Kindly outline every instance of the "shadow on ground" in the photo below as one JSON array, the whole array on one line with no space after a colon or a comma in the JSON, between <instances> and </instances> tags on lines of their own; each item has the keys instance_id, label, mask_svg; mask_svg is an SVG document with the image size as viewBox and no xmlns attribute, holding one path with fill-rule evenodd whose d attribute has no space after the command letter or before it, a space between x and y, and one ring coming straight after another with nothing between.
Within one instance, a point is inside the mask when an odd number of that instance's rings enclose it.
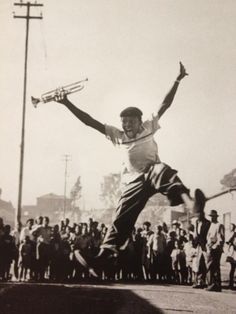
<instances>
[{"instance_id":1,"label":"shadow on ground","mask_svg":"<svg viewBox=\"0 0 236 314\"><path fill-rule=\"evenodd\" d=\"M7 285L0 285L0 313L3 314L74 314L80 313L85 314L107 314L124 314L122 313L137 314L142 313L163 314L164 312L152 305L129 290L125 290L113 288L111 289L103 287L98 287L100 288L83 286L73 287L68 286L40 285L9 284Z\"/></svg>"}]
</instances>

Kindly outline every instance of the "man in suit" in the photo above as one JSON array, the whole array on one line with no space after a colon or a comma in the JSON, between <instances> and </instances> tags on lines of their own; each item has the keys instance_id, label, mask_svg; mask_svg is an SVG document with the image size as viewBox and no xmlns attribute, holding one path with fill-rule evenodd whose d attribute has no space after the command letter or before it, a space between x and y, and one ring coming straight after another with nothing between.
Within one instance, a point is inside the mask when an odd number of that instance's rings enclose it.
<instances>
[{"instance_id":1,"label":"man in suit","mask_svg":"<svg viewBox=\"0 0 236 314\"><path fill-rule=\"evenodd\" d=\"M207 245L206 243L207 251L207 274L208 286L207 291L214 291L221 292L221 283L220 262L223 250L225 239L225 233L224 226L218 222L218 214L216 210L211 210L210 214L211 222L210 227L207 234Z\"/></svg>"},{"instance_id":2,"label":"man in suit","mask_svg":"<svg viewBox=\"0 0 236 314\"><path fill-rule=\"evenodd\" d=\"M196 247L197 251L197 270L195 284L191 287L196 288L202 288L206 287L207 262L206 244L207 242L207 234L210 227L210 221L205 218L205 214L203 208L200 209L200 210L195 213L197 214L195 214L197 218L195 222L194 231L194 246Z\"/></svg>"}]
</instances>

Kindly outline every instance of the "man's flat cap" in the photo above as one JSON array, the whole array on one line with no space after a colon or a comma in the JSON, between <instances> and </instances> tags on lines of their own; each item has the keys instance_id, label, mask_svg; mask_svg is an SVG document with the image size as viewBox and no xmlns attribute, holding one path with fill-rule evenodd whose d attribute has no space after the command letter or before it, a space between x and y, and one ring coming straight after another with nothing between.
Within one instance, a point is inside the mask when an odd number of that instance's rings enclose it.
<instances>
[{"instance_id":1,"label":"man's flat cap","mask_svg":"<svg viewBox=\"0 0 236 314\"><path fill-rule=\"evenodd\" d=\"M123 110L120 114L120 117L130 116L134 116L141 117L143 113L142 112L139 108L135 107L127 107L127 108Z\"/></svg>"}]
</instances>

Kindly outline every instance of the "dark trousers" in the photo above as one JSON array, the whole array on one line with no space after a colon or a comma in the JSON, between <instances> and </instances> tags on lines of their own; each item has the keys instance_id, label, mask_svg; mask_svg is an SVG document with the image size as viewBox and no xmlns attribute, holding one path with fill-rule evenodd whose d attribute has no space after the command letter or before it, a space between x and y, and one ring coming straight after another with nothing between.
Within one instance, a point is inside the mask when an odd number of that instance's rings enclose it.
<instances>
[{"instance_id":1,"label":"dark trousers","mask_svg":"<svg viewBox=\"0 0 236 314\"><path fill-rule=\"evenodd\" d=\"M207 269L207 265L208 259L207 254L206 252L202 250L200 246L198 246L198 251L197 255L198 263L198 270L196 274L196 281L195 283L201 286L207 285L206 284Z\"/></svg>"},{"instance_id":2,"label":"dark trousers","mask_svg":"<svg viewBox=\"0 0 236 314\"><path fill-rule=\"evenodd\" d=\"M151 196L156 193L161 193L167 196L170 201L170 206L176 206L183 203L181 196L182 193L189 193L189 191L183 184L177 175L177 171L162 163L158 163L151 166L147 172L142 174L135 180L126 185L123 190L118 205L112 225L108 230L103 242L100 248L107 248L116 251L123 247L129 241L127 241L134 227L136 221L140 213Z\"/></svg>"},{"instance_id":3,"label":"dark trousers","mask_svg":"<svg viewBox=\"0 0 236 314\"><path fill-rule=\"evenodd\" d=\"M234 284L234 275L236 267L236 263L234 262L233 264L231 261L230 265L231 267L229 275L229 284L230 288L233 288Z\"/></svg>"},{"instance_id":4,"label":"dark trousers","mask_svg":"<svg viewBox=\"0 0 236 314\"><path fill-rule=\"evenodd\" d=\"M212 284L219 286L217 287L221 287L221 281L220 262L222 253L222 249L220 248L216 248L218 249L211 249L208 255L207 270L207 280L209 285L213 285Z\"/></svg>"}]
</instances>

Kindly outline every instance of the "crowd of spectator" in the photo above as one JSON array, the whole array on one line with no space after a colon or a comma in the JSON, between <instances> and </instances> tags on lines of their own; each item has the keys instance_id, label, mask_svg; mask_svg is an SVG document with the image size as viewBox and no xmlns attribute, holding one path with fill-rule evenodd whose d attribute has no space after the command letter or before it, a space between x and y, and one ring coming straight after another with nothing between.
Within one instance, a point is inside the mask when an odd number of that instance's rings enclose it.
<instances>
[{"instance_id":1,"label":"crowd of spectator","mask_svg":"<svg viewBox=\"0 0 236 314\"><path fill-rule=\"evenodd\" d=\"M117 257L116 253L106 264L98 267L99 279L113 281L150 281L155 282L192 285L193 288L206 288L210 291L221 291L220 259L224 248L227 247L227 261L231 264L229 279L230 288L234 287L234 274L236 266L236 234L235 225L231 224L230 236L225 242L224 227L217 220L218 215L216 211L211 210L211 221L205 218L204 212L198 216L194 224L190 224L187 229L183 229L178 221L173 221L169 229L164 222L153 226L148 222L144 222L142 226L134 229L127 244ZM95 256L99 252L99 248L106 234L107 228L104 223L99 223L91 218L87 223L75 223L71 225L69 219L65 219L58 224L51 226L48 217L39 217L35 219L28 219L24 226L19 225L12 231L10 225L4 225L4 221L0 217L0 281L12 280L23 281L29 281L77 282L86 281L91 279L89 272L77 261L75 252L78 250L88 256Z\"/></svg>"}]
</instances>

